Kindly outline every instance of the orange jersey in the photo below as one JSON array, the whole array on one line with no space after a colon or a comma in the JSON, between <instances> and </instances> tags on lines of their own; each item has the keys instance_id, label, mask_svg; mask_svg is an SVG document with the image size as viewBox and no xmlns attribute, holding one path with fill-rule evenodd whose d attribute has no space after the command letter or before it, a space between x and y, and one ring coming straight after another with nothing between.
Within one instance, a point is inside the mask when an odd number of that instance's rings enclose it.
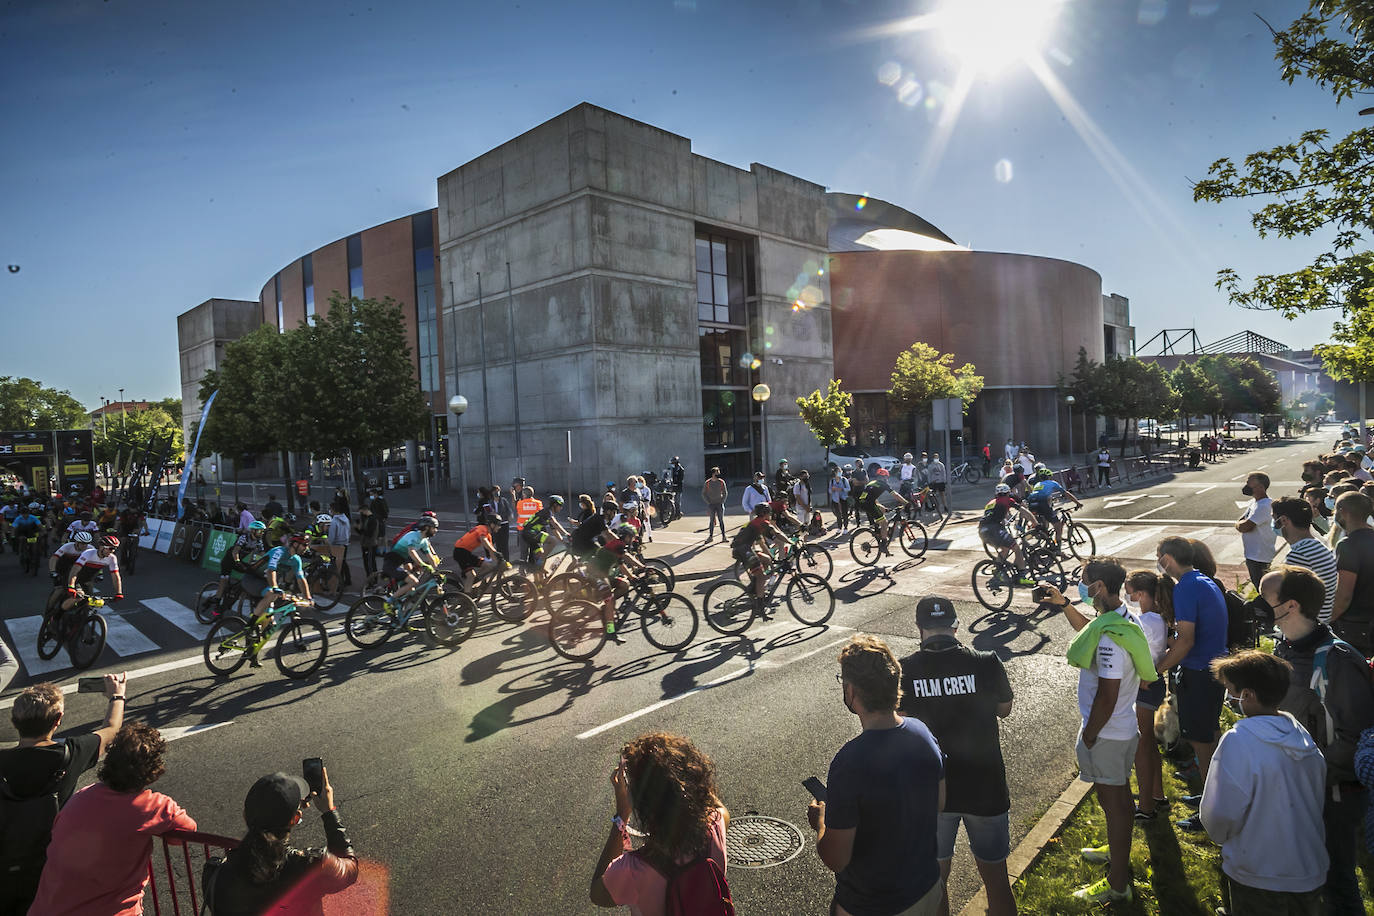
<instances>
[{"instance_id":1,"label":"orange jersey","mask_svg":"<svg viewBox=\"0 0 1374 916\"><path fill-rule=\"evenodd\" d=\"M519 500L516 504L516 508L517 530L523 529L526 522L543 508L543 504L540 500L533 498Z\"/></svg>"},{"instance_id":2,"label":"orange jersey","mask_svg":"<svg viewBox=\"0 0 1374 916\"><path fill-rule=\"evenodd\" d=\"M485 525L478 525L461 536L454 544L455 548L459 548L470 551L476 550L481 544L483 539L490 539L490 531Z\"/></svg>"}]
</instances>

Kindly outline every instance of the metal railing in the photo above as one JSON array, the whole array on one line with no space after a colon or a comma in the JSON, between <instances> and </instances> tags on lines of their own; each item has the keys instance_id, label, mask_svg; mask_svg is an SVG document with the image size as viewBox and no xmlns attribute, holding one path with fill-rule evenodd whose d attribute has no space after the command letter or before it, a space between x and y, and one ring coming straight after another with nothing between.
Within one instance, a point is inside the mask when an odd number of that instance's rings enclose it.
<instances>
[{"instance_id":1,"label":"metal railing","mask_svg":"<svg viewBox=\"0 0 1374 916\"><path fill-rule=\"evenodd\" d=\"M193 831L173 830L156 838L148 869L149 880L144 896L150 896L153 916L162 916L164 911L174 916L199 916L201 897L199 886L201 871L205 863L214 855L221 855L239 844L238 839L207 833ZM173 849L180 849L180 854L173 853Z\"/></svg>"}]
</instances>

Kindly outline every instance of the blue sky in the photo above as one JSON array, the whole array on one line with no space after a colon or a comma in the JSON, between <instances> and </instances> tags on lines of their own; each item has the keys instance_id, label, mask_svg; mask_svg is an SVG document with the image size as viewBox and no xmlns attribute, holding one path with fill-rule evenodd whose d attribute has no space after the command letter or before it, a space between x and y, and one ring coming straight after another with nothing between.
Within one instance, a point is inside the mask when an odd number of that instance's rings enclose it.
<instances>
[{"instance_id":1,"label":"blue sky","mask_svg":"<svg viewBox=\"0 0 1374 916\"><path fill-rule=\"evenodd\" d=\"M584 100L692 138L695 152L743 167L755 160L831 187L886 199L920 213L962 244L1077 260L1102 274L1104 291L1128 296L1141 343L1162 328L1196 327L1204 343L1248 327L1300 348L1327 338L1331 314L1293 320L1232 308L1212 285L1216 269L1283 270L1305 263L1318 248L1313 241L1258 240L1243 206L1193 204L1189 184L1221 155L1240 157L1323 125L1339 135L1359 125L1355 110L1304 84L1290 87L1278 80L1271 41L1258 13L1280 28L1306 6L1283 0L1065 0L1044 50L1048 69L1078 115L1070 119L1027 67L1019 63L974 82L938 158L930 150L961 70L938 33L874 30L932 8L931 2L667 0L461 4L413 0L285 0L215 4L122 0L16 0L0 6L0 118L7 207L0 231L0 261L21 267L0 277L0 308L10 345L0 373L34 376L95 406L101 395L156 398L179 393L175 315L210 297L253 298L275 270L318 245L435 203L437 176Z\"/></svg>"}]
</instances>

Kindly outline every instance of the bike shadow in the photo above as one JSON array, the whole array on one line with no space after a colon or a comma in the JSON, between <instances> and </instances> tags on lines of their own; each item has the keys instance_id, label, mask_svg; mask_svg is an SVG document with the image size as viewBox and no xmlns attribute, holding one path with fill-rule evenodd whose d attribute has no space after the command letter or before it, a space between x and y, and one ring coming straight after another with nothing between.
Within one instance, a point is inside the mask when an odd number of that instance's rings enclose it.
<instances>
[{"instance_id":1,"label":"bike shadow","mask_svg":"<svg viewBox=\"0 0 1374 916\"><path fill-rule=\"evenodd\" d=\"M507 729L529 724L558 716L572 708L577 699L587 694L594 684L594 675L596 670L593 666L564 661L546 667L540 670L523 673L498 687L501 698L475 713L469 724L464 743L475 743ZM561 693L563 697L561 704L537 712L516 716L522 708Z\"/></svg>"},{"instance_id":2,"label":"bike shadow","mask_svg":"<svg viewBox=\"0 0 1374 916\"><path fill-rule=\"evenodd\" d=\"M1000 611L990 611L970 621L968 625L968 632L972 635L971 646L976 649L995 652L1004 662L1012 657L1034 655L1050 644L1051 638L1038 630L1038 624L1052 616L1043 606L1038 606L1030 613L1026 614L1011 609ZM1022 644L1022 638L1033 634L1033 638Z\"/></svg>"},{"instance_id":3,"label":"bike shadow","mask_svg":"<svg viewBox=\"0 0 1374 916\"><path fill-rule=\"evenodd\" d=\"M541 661L530 657L551 650L547 632L543 627L530 626L514 630L501 641L501 648L493 652L489 652L465 664L460 672L462 684L469 685L481 683L495 676L523 670L539 665Z\"/></svg>"},{"instance_id":4,"label":"bike shadow","mask_svg":"<svg viewBox=\"0 0 1374 916\"><path fill-rule=\"evenodd\" d=\"M832 579L832 588L837 600L850 604L858 601L863 598L881 594L895 586L896 582L887 566L880 565L852 570L843 574L836 579ZM875 582L881 583L881 587L872 588Z\"/></svg>"}]
</instances>

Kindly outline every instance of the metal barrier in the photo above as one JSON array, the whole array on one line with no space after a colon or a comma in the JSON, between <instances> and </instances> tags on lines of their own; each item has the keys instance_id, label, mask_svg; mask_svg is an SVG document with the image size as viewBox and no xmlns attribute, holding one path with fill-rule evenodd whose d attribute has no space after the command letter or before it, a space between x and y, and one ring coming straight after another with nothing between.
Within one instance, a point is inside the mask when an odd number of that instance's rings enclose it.
<instances>
[{"instance_id":1,"label":"metal barrier","mask_svg":"<svg viewBox=\"0 0 1374 916\"><path fill-rule=\"evenodd\" d=\"M212 850L221 855L239 844L239 839L194 831L174 830L159 837L161 848L161 868L156 842L149 863L146 895L151 895L153 916L162 916L164 909L173 916L197 916L200 912L200 896L198 887L203 866L212 855ZM180 848L180 856L173 853L173 847ZM199 847L199 855L193 855L192 849Z\"/></svg>"}]
</instances>

